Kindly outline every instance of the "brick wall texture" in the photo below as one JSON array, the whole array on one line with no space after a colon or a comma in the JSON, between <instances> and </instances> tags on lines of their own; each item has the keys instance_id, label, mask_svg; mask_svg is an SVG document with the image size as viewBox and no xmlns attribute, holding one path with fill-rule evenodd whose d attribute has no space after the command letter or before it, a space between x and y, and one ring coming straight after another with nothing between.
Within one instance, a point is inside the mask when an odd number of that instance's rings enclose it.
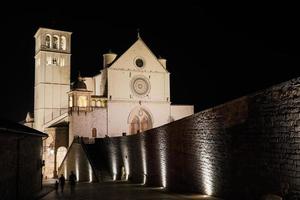
<instances>
[{"instance_id":1,"label":"brick wall texture","mask_svg":"<svg viewBox=\"0 0 300 200\"><path fill-rule=\"evenodd\" d=\"M255 200L266 194L272 193L287 197L292 194L299 198L300 184L300 77L261 91L195 114L191 116L145 132L140 134L113 138L104 138L99 140L111 140L105 143L110 159L111 172L119 174L121 166L125 166L128 177L132 182L155 186L163 186L172 191L193 192L217 196L226 199L248 199Z\"/></svg>"}]
</instances>

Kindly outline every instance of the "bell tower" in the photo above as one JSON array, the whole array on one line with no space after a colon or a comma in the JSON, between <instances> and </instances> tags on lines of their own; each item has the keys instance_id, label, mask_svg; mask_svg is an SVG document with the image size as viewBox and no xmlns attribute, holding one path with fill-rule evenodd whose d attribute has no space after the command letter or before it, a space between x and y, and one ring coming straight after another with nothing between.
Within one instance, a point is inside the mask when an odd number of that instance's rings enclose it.
<instances>
[{"instance_id":1,"label":"bell tower","mask_svg":"<svg viewBox=\"0 0 300 200\"><path fill-rule=\"evenodd\" d=\"M35 70L34 99L34 128L38 130L43 131L61 118L67 117L68 109L68 97L67 93L70 89L70 79L71 45L71 32L56 30L45 28L39 28L35 35Z\"/></svg>"}]
</instances>

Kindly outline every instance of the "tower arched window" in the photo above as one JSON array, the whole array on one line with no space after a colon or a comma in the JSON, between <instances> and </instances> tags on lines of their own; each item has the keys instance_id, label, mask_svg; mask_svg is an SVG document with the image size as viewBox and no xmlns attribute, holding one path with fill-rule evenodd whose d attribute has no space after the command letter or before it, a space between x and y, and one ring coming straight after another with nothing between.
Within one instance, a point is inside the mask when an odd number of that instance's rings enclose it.
<instances>
[{"instance_id":1,"label":"tower arched window","mask_svg":"<svg viewBox=\"0 0 300 200\"><path fill-rule=\"evenodd\" d=\"M66 50L66 37L65 36L61 36L60 43L60 49L65 50Z\"/></svg>"},{"instance_id":2,"label":"tower arched window","mask_svg":"<svg viewBox=\"0 0 300 200\"><path fill-rule=\"evenodd\" d=\"M53 38L53 49L58 49L59 47L59 37L56 35L54 35Z\"/></svg>"},{"instance_id":3,"label":"tower arched window","mask_svg":"<svg viewBox=\"0 0 300 200\"><path fill-rule=\"evenodd\" d=\"M47 33L45 40L45 45L47 48L51 48L51 36L48 34Z\"/></svg>"}]
</instances>

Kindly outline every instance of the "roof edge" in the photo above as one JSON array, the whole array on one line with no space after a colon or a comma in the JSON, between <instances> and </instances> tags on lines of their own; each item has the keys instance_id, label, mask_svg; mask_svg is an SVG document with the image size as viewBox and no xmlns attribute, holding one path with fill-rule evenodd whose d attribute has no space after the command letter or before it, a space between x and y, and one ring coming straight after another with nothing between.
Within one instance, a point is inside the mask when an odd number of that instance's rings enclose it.
<instances>
[{"instance_id":1,"label":"roof edge","mask_svg":"<svg viewBox=\"0 0 300 200\"><path fill-rule=\"evenodd\" d=\"M36 130L34 130L35 132L36 133L32 132L31 132L16 130L8 128L4 128L0 127L0 134L2 130L3 131L6 131L16 133L20 133L30 135L42 137L48 137L48 135L42 132L40 132Z\"/></svg>"}]
</instances>

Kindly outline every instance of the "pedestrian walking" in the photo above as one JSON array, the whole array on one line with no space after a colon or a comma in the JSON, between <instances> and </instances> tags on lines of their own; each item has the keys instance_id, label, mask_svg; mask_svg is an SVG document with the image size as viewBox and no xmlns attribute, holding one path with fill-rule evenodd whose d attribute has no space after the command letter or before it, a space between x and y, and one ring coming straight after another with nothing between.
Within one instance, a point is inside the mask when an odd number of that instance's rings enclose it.
<instances>
[{"instance_id":1,"label":"pedestrian walking","mask_svg":"<svg viewBox=\"0 0 300 200\"><path fill-rule=\"evenodd\" d=\"M61 190L61 192L63 192L65 183L65 178L63 174L62 173L59 179L59 182Z\"/></svg>"},{"instance_id":2,"label":"pedestrian walking","mask_svg":"<svg viewBox=\"0 0 300 200\"><path fill-rule=\"evenodd\" d=\"M71 188L71 192L74 192L75 187L77 178L73 171L71 171L71 173L69 177L70 185Z\"/></svg>"},{"instance_id":3,"label":"pedestrian walking","mask_svg":"<svg viewBox=\"0 0 300 200\"><path fill-rule=\"evenodd\" d=\"M55 191L58 192L59 183L56 179L55 183L54 188L55 186Z\"/></svg>"}]
</instances>

